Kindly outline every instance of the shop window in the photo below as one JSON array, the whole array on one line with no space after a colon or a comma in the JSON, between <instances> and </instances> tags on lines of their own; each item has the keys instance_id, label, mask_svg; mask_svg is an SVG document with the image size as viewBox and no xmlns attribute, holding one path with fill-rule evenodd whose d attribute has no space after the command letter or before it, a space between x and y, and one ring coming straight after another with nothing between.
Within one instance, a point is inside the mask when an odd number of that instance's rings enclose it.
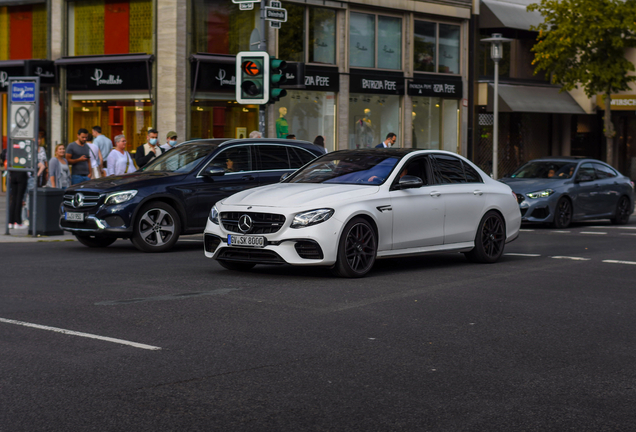
<instances>
[{"instance_id":1,"label":"shop window","mask_svg":"<svg viewBox=\"0 0 636 432\"><path fill-rule=\"evenodd\" d=\"M193 139L204 138L247 138L250 132L258 129L258 105L242 105L238 104L234 101L228 101L206 100L202 99L195 101L191 108L191 128L189 136Z\"/></svg>"},{"instance_id":2,"label":"shop window","mask_svg":"<svg viewBox=\"0 0 636 432\"><path fill-rule=\"evenodd\" d=\"M18 6L10 6L0 7L0 60L47 59L48 33L48 23L46 9L46 3L38 4Z\"/></svg>"},{"instance_id":3,"label":"shop window","mask_svg":"<svg viewBox=\"0 0 636 432\"><path fill-rule=\"evenodd\" d=\"M426 149L445 150L453 152L457 152L459 143L459 101L454 99L444 99L432 97L418 97L412 97L412 146L415 148Z\"/></svg>"},{"instance_id":4,"label":"shop window","mask_svg":"<svg viewBox=\"0 0 636 432\"><path fill-rule=\"evenodd\" d=\"M131 53L152 53L152 39L153 23L152 0L84 0L68 3L69 26L68 30L69 48L69 56L122 54Z\"/></svg>"},{"instance_id":5,"label":"shop window","mask_svg":"<svg viewBox=\"0 0 636 432\"><path fill-rule=\"evenodd\" d=\"M276 123L277 138L284 138L289 134L296 135L296 139L313 142L319 134L325 138L325 147L330 151L335 150L335 115L336 109L334 92L319 92L288 90L288 95L273 106L278 116Z\"/></svg>"},{"instance_id":6,"label":"shop window","mask_svg":"<svg viewBox=\"0 0 636 432\"><path fill-rule=\"evenodd\" d=\"M108 97L104 95L91 95L71 94L68 101L69 105L68 113L69 117L68 126L68 132L69 142L76 139L77 131L81 128L90 130L96 125L101 126L103 134L111 139L120 134L125 134L127 141L127 146L126 150L134 154L137 148L146 142L147 130L152 127L152 105L150 99L103 100L97 96Z\"/></svg>"},{"instance_id":7,"label":"shop window","mask_svg":"<svg viewBox=\"0 0 636 432\"><path fill-rule=\"evenodd\" d=\"M350 66L398 70L402 68L402 18L352 12L350 12Z\"/></svg>"},{"instance_id":8,"label":"shop window","mask_svg":"<svg viewBox=\"0 0 636 432\"><path fill-rule=\"evenodd\" d=\"M220 54L237 54L238 52L250 50L250 37L253 30L260 22L260 3L254 3L254 9L250 11L241 11L238 4L234 4L227 0L192 0L192 28L191 41L192 53L202 52Z\"/></svg>"},{"instance_id":9,"label":"shop window","mask_svg":"<svg viewBox=\"0 0 636 432\"><path fill-rule=\"evenodd\" d=\"M400 116L400 96L357 94L351 93L349 100L349 110L350 114L349 131L349 148L353 149L358 148L372 148L384 141L388 133L393 133L398 134L397 140L393 147L400 147L401 138L399 132L401 127Z\"/></svg>"},{"instance_id":10,"label":"shop window","mask_svg":"<svg viewBox=\"0 0 636 432\"><path fill-rule=\"evenodd\" d=\"M453 74L460 74L460 41L461 29L459 25L447 24L416 20L414 26L414 70L420 72L433 72Z\"/></svg>"},{"instance_id":11,"label":"shop window","mask_svg":"<svg viewBox=\"0 0 636 432\"><path fill-rule=\"evenodd\" d=\"M293 3L286 2L282 5L287 9L288 21L284 23L278 33L278 57L286 61L326 64L336 64L336 10L310 6L304 6Z\"/></svg>"}]
</instances>

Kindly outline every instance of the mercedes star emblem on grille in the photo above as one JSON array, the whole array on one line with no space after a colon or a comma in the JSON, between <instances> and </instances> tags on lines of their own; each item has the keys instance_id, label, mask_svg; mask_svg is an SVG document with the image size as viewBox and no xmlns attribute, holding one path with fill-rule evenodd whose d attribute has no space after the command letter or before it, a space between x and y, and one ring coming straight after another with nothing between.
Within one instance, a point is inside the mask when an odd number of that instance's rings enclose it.
<instances>
[{"instance_id":1,"label":"mercedes star emblem on grille","mask_svg":"<svg viewBox=\"0 0 636 432\"><path fill-rule=\"evenodd\" d=\"M72 203L72 204L74 208L78 208L82 206L84 202L84 195L81 193L77 193L74 197Z\"/></svg>"},{"instance_id":2,"label":"mercedes star emblem on grille","mask_svg":"<svg viewBox=\"0 0 636 432\"><path fill-rule=\"evenodd\" d=\"M253 225L253 221L249 215L244 214L239 218L238 223L238 227L240 231L244 233L248 233L252 229Z\"/></svg>"}]
</instances>

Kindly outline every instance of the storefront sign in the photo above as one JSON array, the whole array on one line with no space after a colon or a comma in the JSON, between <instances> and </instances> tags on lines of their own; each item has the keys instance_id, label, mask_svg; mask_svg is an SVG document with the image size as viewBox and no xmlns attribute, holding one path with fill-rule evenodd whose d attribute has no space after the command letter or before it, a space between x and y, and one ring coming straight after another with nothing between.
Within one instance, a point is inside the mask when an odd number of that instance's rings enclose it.
<instances>
[{"instance_id":1,"label":"storefront sign","mask_svg":"<svg viewBox=\"0 0 636 432\"><path fill-rule=\"evenodd\" d=\"M400 95L404 94L404 76L376 71L364 71L366 72L357 71L350 74L350 93L366 93L379 94Z\"/></svg>"},{"instance_id":2,"label":"storefront sign","mask_svg":"<svg viewBox=\"0 0 636 432\"><path fill-rule=\"evenodd\" d=\"M611 95L611 110L626 111L632 111L636 110L636 95ZM597 95L597 101L598 109L605 110L605 95Z\"/></svg>"},{"instance_id":3,"label":"storefront sign","mask_svg":"<svg viewBox=\"0 0 636 432\"><path fill-rule=\"evenodd\" d=\"M444 98L461 99L462 97L462 82L460 78L418 78L408 82L408 95L413 96L438 97Z\"/></svg>"},{"instance_id":4,"label":"storefront sign","mask_svg":"<svg viewBox=\"0 0 636 432\"><path fill-rule=\"evenodd\" d=\"M195 91L230 93L234 93L236 85L236 71L235 60L230 63L215 63L199 62L198 67L197 87ZM192 68L192 77L191 81L193 86L197 66L194 64Z\"/></svg>"},{"instance_id":5,"label":"storefront sign","mask_svg":"<svg viewBox=\"0 0 636 432\"><path fill-rule=\"evenodd\" d=\"M11 66L3 66L4 62L0 61L0 92L7 91L10 77L25 77L40 76L40 86L43 87L55 85L56 83L55 67L53 61L43 60L23 60L19 61L7 61Z\"/></svg>"},{"instance_id":6,"label":"storefront sign","mask_svg":"<svg viewBox=\"0 0 636 432\"><path fill-rule=\"evenodd\" d=\"M75 64L67 66L67 89L70 91L87 90L146 90L150 88L149 78L145 62L135 62L133 63L118 63L98 65L92 64Z\"/></svg>"},{"instance_id":7,"label":"storefront sign","mask_svg":"<svg viewBox=\"0 0 636 432\"><path fill-rule=\"evenodd\" d=\"M304 79L305 89L313 91L320 91L339 92L339 74L336 68L318 67L306 66Z\"/></svg>"}]
</instances>

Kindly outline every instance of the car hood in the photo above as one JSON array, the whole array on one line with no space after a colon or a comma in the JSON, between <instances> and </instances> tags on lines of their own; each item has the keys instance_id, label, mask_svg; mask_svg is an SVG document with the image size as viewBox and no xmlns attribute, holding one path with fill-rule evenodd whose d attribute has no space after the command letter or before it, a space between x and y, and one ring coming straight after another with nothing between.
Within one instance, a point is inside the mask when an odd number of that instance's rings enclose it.
<instances>
[{"instance_id":1,"label":"car hood","mask_svg":"<svg viewBox=\"0 0 636 432\"><path fill-rule=\"evenodd\" d=\"M243 191L230 196L222 201L224 205L241 206L286 207L312 207L331 206L338 201L352 201L379 192L379 186L344 185L340 184L290 183L278 183Z\"/></svg>"},{"instance_id":2,"label":"car hood","mask_svg":"<svg viewBox=\"0 0 636 432\"><path fill-rule=\"evenodd\" d=\"M156 182L159 180L172 177L183 176L183 173L151 172L146 173L142 172L134 172L136 173L114 176L108 176L88 181L69 188L70 191L92 191L107 192L128 189L136 189Z\"/></svg>"},{"instance_id":3,"label":"car hood","mask_svg":"<svg viewBox=\"0 0 636 432\"><path fill-rule=\"evenodd\" d=\"M546 189L556 189L562 187L566 184L568 184L573 181L570 179L552 179L530 178L524 178L520 179L514 178L504 178L499 181L506 184L516 193L525 193L534 192Z\"/></svg>"}]
</instances>

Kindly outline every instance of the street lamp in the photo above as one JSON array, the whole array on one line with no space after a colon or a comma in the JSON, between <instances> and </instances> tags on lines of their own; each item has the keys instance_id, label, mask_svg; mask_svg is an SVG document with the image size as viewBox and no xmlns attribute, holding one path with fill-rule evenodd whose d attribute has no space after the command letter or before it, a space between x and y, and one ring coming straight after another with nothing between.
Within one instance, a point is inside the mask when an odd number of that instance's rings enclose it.
<instances>
[{"instance_id":1,"label":"street lamp","mask_svg":"<svg viewBox=\"0 0 636 432\"><path fill-rule=\"evenodd\" d=\"M491 42L491 57L495 64L494 75L494 103L493 146L493 168L492 175L494 179L498 179L498 95L499 73L499 62L503 57L503 42L509 42L513 39L503 38L501 33L494 33L491 38L481 39L481 42Z\"/></svg>"}]
</instances>

